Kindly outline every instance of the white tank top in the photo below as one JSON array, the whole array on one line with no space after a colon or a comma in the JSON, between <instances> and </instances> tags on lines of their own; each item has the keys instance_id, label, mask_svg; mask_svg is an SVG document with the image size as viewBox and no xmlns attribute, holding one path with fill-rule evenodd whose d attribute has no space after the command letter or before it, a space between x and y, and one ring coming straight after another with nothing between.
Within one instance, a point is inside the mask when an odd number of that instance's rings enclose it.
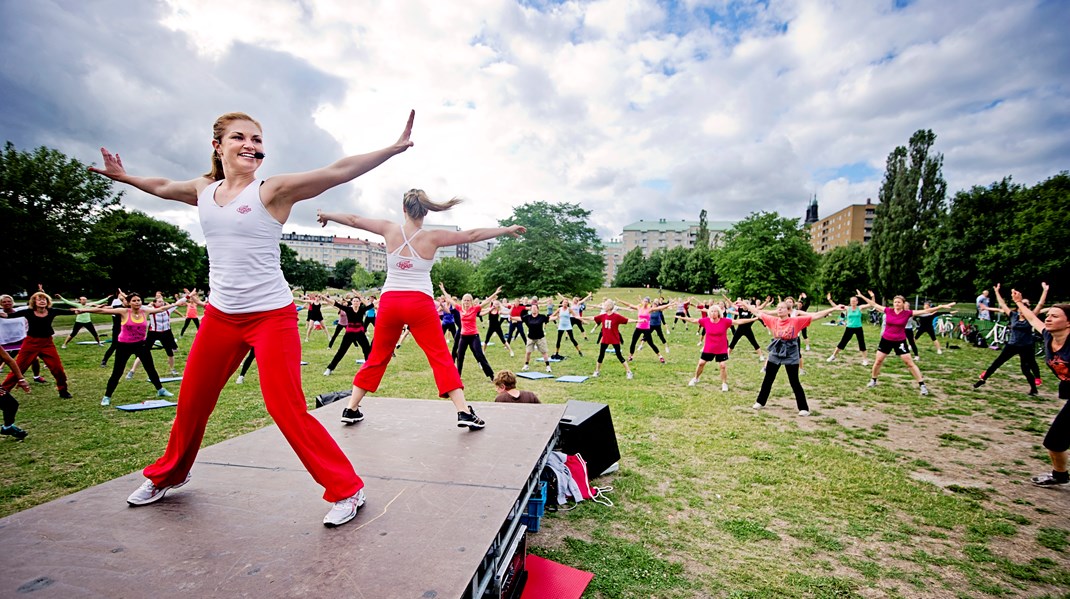
<instances>
[{"instance_id":1,"label":"white tank top","mask_svg":"<svg viewBox=\"0 0 1070 599\"><path fill-rule=\"evenodd\" d=\"M411 238L405 234L404 225L401 230L404 241L402 245L387 255L387 275L382 289L383 293L390 291L416 291L424 293L433 298L434 296L430 273L434 261L422 258L410 244L411 240L421 233L423 229L418 229ZM401 255L402 250L407 247L408 247L412 256L405 256Z\"/></svg>"},{"instance_id":2,"label":"white tank top","mask_svg":"<svg viewBox=\"0 0 1070 599\"><path fill-rule=\"evenodd\" d=\"M281 270L279 245L283 227L266 209L260 197L261 180L257 179L251 183L226 205L221 207L215 203L214 193L222 181L213 182L198 195L198 212L209 256L210 305L224 313L237 314L260 312L282 308L293 303L293 296Z\"/></svg>"}]
</instances>

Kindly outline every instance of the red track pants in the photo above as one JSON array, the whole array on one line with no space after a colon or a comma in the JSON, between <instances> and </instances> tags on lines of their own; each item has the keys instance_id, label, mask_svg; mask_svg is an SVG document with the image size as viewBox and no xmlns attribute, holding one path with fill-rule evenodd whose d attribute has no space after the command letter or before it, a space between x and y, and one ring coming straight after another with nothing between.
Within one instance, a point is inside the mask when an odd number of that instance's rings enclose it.
<instances>
[{"instance_id":1,"label":"red track pants","mask_svg":"<svg viewBox=\"0 0 1070 599\"><path fill-rule=\"evenodd\" d=\"M61 392L67 390L67 378L61 361L52 338L25 337L15 361L22 372L26 374L30 365L36 358L40 358L53 376L56 382L57 390ZM13 372L9 372L0 387L10 392L17 382Z\"/></svg>"},{"instance_id":2,"label":"red track pants","mask_svg":"<svg viewBox=\"0 0 1070 599\"><path fill-rule=\"evenodd\" d=\"M301 348L295 305L270 311L246 314L226 314L209 305L190 351L180 389L177 411L166 450L162 457L143 471L158 488L182 482L193 465L205 432L207 422L221 391L251 347L255 350L262 392L267 410L311 476L325 488L324 499L331 502L354 496L364 485L351 463L321 424L308 412L300 374Z\"/></svg>"},{"instance_id":3,"label":"red track pants","mask_svg":"<svg viewBox=\"0 0 1070 599\"><path fill-rule=\"evenodd\" d=\"M402 331L404 325L408 325L410 334L425 354L432 369L440 397L447 397L449 392L464 387L445 340L435 304L431 297L421 292L411 291L389 291L381 295L375 323L375 332L370 355L355 377L353 384L373 394L378 388Z\"/></svg>"}]
</instances>

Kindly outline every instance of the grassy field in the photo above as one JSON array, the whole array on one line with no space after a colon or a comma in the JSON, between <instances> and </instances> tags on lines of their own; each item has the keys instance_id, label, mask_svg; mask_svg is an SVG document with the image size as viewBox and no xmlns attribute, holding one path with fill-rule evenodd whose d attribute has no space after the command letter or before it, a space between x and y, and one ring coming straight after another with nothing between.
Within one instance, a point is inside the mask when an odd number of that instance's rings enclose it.
<instances>
[{"instance_id":1,"label":"grassy field","mask_svg":"<svg viewBox=\"0 0 1070 599\"><path fill-rule=\"evenodd\" d=\"M996 352L964 346L937 355L929 342L921 342L921 367L932 394L922 398L901 361L889 359L877 388L866 389L869 371L850 347L833 363L825 362L843 329L814 323L802 377L813 415L799 418L784 374L777 380L767 410L751 410L762 377L755 353L740 345L729 364L729 392L721 392L715 365L710 364L698 386L688 387L700 349L694 325L685 331L682 323L670 334L666 365L647 349L635 355L633 380L608 356L601 377L573 386L547 381L520 381L547 402L594 401L610 405L622 456L620 472L593 481L614 486L614 508L586 502L573 511L549 514L529 540L531 552L596 573L585 598L654 597L1070 597L1070 489L1039 489L1028 483L1028 476L1051 469L1040 443L1050 421L1062 405L1046 367L1040 397L1031 397L1015 362L1008 363L978 392L970 386ZM31 432L24 443L0 438L0 515L6 515L140 469L162 452L173 413L164 409L128 414L98 405L110 369L99 368L101 347L74 345L62 351L75 400L59 400L50 385L35 384L32 395L22 396L18 424ZM228 385L208 426L207 445L268 425L254 367L244 385ZM432 399L435 387L424 357L410 340L400 351L378 395ZM305 345L304 385L307 397L348 387L355 369L351 355L332 377L321 376L332 354L321 332ZM592 335L581 358L569 347L554 374L591 374L598 351ZM470 399L490 401L495 394L469 356L464 366ZM115 403L151 399L153 388L140 378L120 384ZM519 369L523 359L494 344L487 353L494 369ZM640 291L612 290L612 295L633 302ZM867 343L875 349L879 331L867 325ZM769 338L759 326L759 342Z\"/></svg>"}]
</instances>

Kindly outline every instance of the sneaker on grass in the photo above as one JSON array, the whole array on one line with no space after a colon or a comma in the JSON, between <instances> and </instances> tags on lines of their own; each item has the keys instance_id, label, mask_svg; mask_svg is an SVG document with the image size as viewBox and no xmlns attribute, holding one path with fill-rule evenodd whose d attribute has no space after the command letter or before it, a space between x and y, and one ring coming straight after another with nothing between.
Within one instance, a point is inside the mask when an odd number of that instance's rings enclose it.
<instances>
[{"instance_id":1,"label":"sneaker on grass","mask_svg":"<svg viewBox=\"0 0 1070 599\"><path fill-rule=\"evenodd\" d=\"M766 407L763 404L756 402L752 405L752 409L759 410L760 410Z\"/></svg>"},{"instance_id":2,"label":"sneaker on grass","mask_svg":"<svg viewBox=\"0 0 1070 599\"><path fill-rule=\"evenodd\" d=\"M365 502L365 497L362 488L357 494L351 497L335 502L332 508L324 518L323 523L326 527L331 528L337 527L350 521L356 516L359 509Z\"/></svg>"},{"instance_id":3,"label":"sneaker on grass","mask_svg":"<svg viewBox=\"0 0 1070 599\"><path fill-rule=\"evenodd\" d=\"M481 429L485 427L485 422L475 414L473 407L468 405L468 412L457 412L457 427L463 427L467 426L470 430Z\"/></svg>"},{"instance_id":4,"label":"sneaker on grass","mask_svg":"<svg viewBox=\"0 0 1070 599\"><path fill-rule=\"evenodd\" d=\"M920 383L920 395L925 396L929 395L929 391L927 387L923 382L921 385Z\"/></svg>"},{"instance_id":5,"label":"sneaker on grass","mask_svg":"<svg viewBox=\"0 0 1070 599\"><path fill-rule=\"evenodd\" d=\"M628 371L626 377L628 380L632 380L633 378L633 373L632 371Z\"/></svg>"},{"instance_id":6,"label":"sneaker on grass","mask_svg":"<svg viewBox=\"0 0 1070 599\"><path fill-rule=\"evenodd\" d=\"M800 410L798 415L803 417L811 415L809 414L811 413L807 410Z\"/></svg>"},{"instance_id":7,"label":"sneaker on grass","mask_svg":"<svg viewBox=\"0 0 1070 599\"><path fill-rule=\"evenodd\" d=\"M1070 484L1070 473L1063 473L1063 476L1058 478L1049 473L1035 476L1031 478L1031 482L1036 486L1047 487L1057 486Z\"/></svg>"},{"instance_id":8,"label":"sneaker on grass","mask_svg":"<svg viewBox=\"0 0 1070 599\"><path fill-rule=\"evenodd\" d=\"M128 380L132 380L134 376L134 371L130 371L125 375L125 379Z\"/></svg>"},{"instance_id":9,"label":"sneaker on grass","mask_svg":"<svg viewBox=\"0 0 1070 599\"><path fill-rule=\"evenodd\" d=\"M183 486L189 482L191 475L188 473L184 480L178 484L160 487L157 487L151 480L146 479L138 489L128 497L127 502L133 506L137 506L149 504L162 499L168 490L175 489Z\"/></svg>"},{"instance_id":10,"label":"sneaker on grass","mask_svg":"<svg viewBox=\"0 0 1070 599\"><path fill-rule=\"evenodd\" d=\"M101 406L109 406L112 399L108 396L103 396L103 397L100 403Z\"/></svg>"},{"instance_id":11,"label":"sneaker on grass","mask_svg":"<svg viewBox=\"0 0 1070 599\"><path fill-rule=\"evenodd\" d=\"M59 390L59 397L63 399L72 399L73 397L71 393L69 391L65 390L61 390L60 392Z\"/></svg>"},{"instance_id":12,"label":"sneaker on grass","mask_svg":"<svg viewBox=\"0 0 1070 599\"><path fill-rule=\"evenodd\" d=\"M873 378L872 377L868 383L867 382L867 387L871 388L877 386L877 379Z\"/></svg>"},{"instance_id":13,"label":"sneaker on grass","mask_svg":"<svg viewBox=\"0 0 1070 599\"><path fill-rule=\"evenodd\" d=\"M159 397L172 397L175 395L174 394L165 388L160 387L162 388L158 389L156 395Z\"/></svg>"},{"instance_id":14,"label":"sneaker on grass","mask_svg":"<svg viewBox=\"0 0 1070 599\"><path fill-rule=\"evenodd\" d=\"M46 379L42 376L38 375L33 377L33 381L37 383L42 383L40 384L46 383Z\"/></svg>"},{"instance_id":15,"label":"sneaker on grass","mask_svg":"<svg viewBox=\"0 0 1070 599\"><path fill-rule=\"evenodd\" d=\"M836 355L834 354L832 355L831 355L825 360L828 362L832 362L836 359Z\"/></svg>"},{"instance_id":16,"label":"sneaker on grass","mask_svg":"<svg viewBox=\"0 0 1070 599\"><path fill-rule=\"evenodd\" d=\"M234 383L240 385L244 383L244 376L240 375L239 375Z\"/></svg>"},{"instance_id":17,"label":"sneaker on grass","mask_svg":"<svg viewBox=\"0 0 1070 599\"><path fill-rule=\"evenodd\" d=\"M0 428L0 435L11 436L18 440L24 439L28 434L28 432L13 424Z\"/></svg>"},{"instance_id":18,"label":"sneaker on grass","mask_svg":"<svg viewBox=\"0 0 1070 599\"><path fill-rule=\"evenodd\" d=\"M728 384L726 383L722 383L721 387L721 391L723 392L727 392L729 389Z\"/></svg>"},{"instance_id":19,"label":"sneaker on grass","mask_svg":"<svg viewBox=\"0 0 1070 599\"><path fill-rule=\"evenodd\" d=\"M695 386L698 382L699 379L697 378L693 378L688 382L688 386Z\"/></svg>"},{"instance_id":20,"label":"sneaker on grass","mask_svg":"<svg viewBox=\"0 0 1070 599\"><path fill-rule=\"evenodd\" d=\"M346 424L353 424L362 421L364 417L359 408L353 409L349 409L348 407L343 409L341 421Z\"/></svg>"}]
</instances>

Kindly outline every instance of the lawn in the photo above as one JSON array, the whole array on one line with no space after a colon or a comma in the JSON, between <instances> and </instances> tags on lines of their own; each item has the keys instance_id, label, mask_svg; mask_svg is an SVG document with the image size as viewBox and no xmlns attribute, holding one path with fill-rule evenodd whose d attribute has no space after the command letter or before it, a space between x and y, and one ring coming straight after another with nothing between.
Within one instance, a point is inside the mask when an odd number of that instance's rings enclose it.
<instances>
[{"instance_id":1,"label":"lawn","mask_svg":"<svg viewBox=\"0 0 1070 599\"><path fill-rule=\"evenodd\" d=\"M921 368L932 394L923 398L899 359L887 361L877 388L866 389L869 371L850 347L834 363L825 362L843 328L814 323L802 377L813 415L799 417L784 374L777 380L767 410L751 410L761 379L756 354L742 344L729 362L729 392L721 392L715 364L709 365L698 386L688 387L700 349L694 325L671 332L665 365L647 348L636 354L634 380L608 355L600 378L576 385L521 380L521 385L553 404L573 399L610 404L622 457L620 470L593 483L613 486L614 508L585 502L575 510L548 515L529 540L530 552L596 573L585 597L1070 597L1070 489L1033 488L1027 478L1050 469L1040 440L1062 403L1046 367L1040 397L1029 397L1016 363L1008 363L979 391L971 385L996 352L964 346L937 355L930 342L921 342ZM163 451L173 411L155 410L131 414L98 406L110 369L99 368L102 347L72 344L62 352L75 400L59 400L50 385L34 384L33 395L22 396L18 424L31 432L24 443L0 438L0 515L7 515L140 469ZM263 408L255 365L243 385L228 385L208 426L207 445L271 424ZM378 395L433 399L435 387L424 357L410 340L399 351ZM308 397L350 386L354 349L332 377L321 376L333 353L320 331L305 346L304 386ZM568 346L555 374L591 374L598 353L593 334L580 357ZM469 356L464 367L470 400L490 401L495 391ZM115 403L151 399L153 388L140 377L120 384ZM512 359L501 345L487 350L493 368L521 368L522 352ZM613 295L632 302L640 291L609 290ZM875 349L879 330L867 325L867 343ZM759 325L759 342L769 339ZM97 330L111 329L100 318Z\"/></svg>"}]
</instances>

